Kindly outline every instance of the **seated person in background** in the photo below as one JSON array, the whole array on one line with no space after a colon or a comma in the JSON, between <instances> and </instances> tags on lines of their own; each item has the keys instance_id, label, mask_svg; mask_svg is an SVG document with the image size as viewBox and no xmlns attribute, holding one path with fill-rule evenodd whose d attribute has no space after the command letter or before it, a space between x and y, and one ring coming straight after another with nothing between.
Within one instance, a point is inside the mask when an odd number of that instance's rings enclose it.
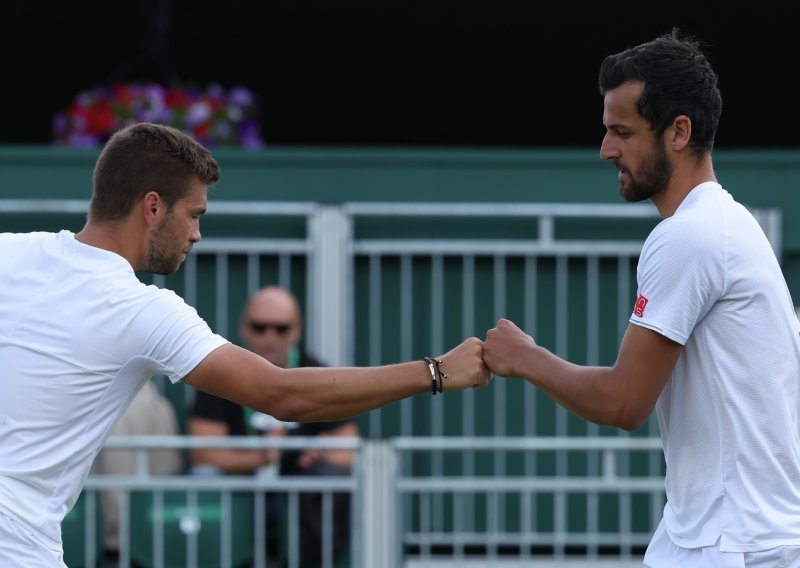
<instances>
[{"instance_id":1,"label":"seated person in background","mask_svg":"<svg viewBox=\"0 0 800 568\"><path fill-rule=\"evenodd\" d=\"M301 568L309 568L321 566L323 557L323 522L333 522L333 550L334 560L347 554L350 540L351 524L350 493L332 493L332 517L326 521L323 517L323 493L300 492L299 497L299 528ZM345 449L330 449L320 450L309 449L301 451L293 450L285 450L280 460L280 475L307 475L326 476L349 475L352 470L354 451ZM358 429L354 421L331 426L327 423L301 423L296 427L288 430L287 435L293 436L358 436Z\"/></svg>"},{"instance_id":2,"label":"seated person in background","mask_svg":"<svg viewBox=\"0 0 800 568\"><path fill-rule=\"evenodd\" d=\"M180 435L177 417L172 405L151 379L145 383L111 432L111 436ZM104 541L106 553L110 558L115 558L119 550L120 502L121 492L108 490L103 492L101 498L102 506ZM114 449L104 448L99 452L91 469L92 475L133 475L136 471L136 451L131 449ZM157 475L180 474L186 469L180 450L173 449L153 450L148 453L149 473Z\"/></svg>"},{"instance_id":3,"label":"seated person in background","mask_svg":"<svg viewBox=\"0 0 800 568\"><path fill-rule=\"evenodd\" d=\"M323 366L321 362L301 350L299 345L302 337L302 318L298 300L290 291L276 286L268 286L258 291L250 297L240 320L240 335L247 347L277 366L285 368ZM358 436L359 432L355 421L337 421L295 424L281 423L264 414L254 412L235 403L197 390L194 405L187 424L187 434L195 436L280 435L285 433L298 436ZM346 449L289 451L281 458L278 450L244 450L217 448L192 450L192 466L195 472L210 469L229 474L257 473L262 467L280 464L281 475L349 475L355 452ZM322 542L321 494L300 493L301 553L311 555L304 563L320 559ZM350 533L350 510L349 495L336 495L334 499L334 543L347 547Z\"/></svg>"}]
</instances>

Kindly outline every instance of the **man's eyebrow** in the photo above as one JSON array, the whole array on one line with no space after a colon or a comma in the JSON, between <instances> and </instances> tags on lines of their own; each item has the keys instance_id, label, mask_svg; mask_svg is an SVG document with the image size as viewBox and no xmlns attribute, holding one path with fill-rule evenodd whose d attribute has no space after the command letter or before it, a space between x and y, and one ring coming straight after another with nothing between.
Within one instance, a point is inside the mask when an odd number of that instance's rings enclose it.
<instances>
[{"instance_id":1,"label":"man's eyebrow","mask_svg":"<svg viewBox=\"0 0 800 568\"><path fill-rule=\"evenodd\" d=\"M632 128L628 125L621 123L614 123L606 126L606 130L612 132L616 134L629 133L629 134L633 132Z\"/></svg>"}]
</instances>

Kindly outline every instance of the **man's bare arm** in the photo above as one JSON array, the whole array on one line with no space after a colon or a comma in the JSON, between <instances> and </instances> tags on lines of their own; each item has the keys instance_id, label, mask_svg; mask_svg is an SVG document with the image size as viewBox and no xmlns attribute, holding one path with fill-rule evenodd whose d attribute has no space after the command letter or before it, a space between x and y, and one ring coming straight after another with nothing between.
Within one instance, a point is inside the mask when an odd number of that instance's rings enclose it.
<instances>
[{"instance_id":1,"label":"man's bare arm","mask_svg":"<svg viewBox=\"0 0 800 568\"><path fill-rule=\"evenodd\" d=\"M622 341L617 360L612 367L598 367L577 365L564 360L539 345L510 321L502 319L487 335L484 348L484 359L491 370L499 376L524 378L542 390L557 402L572 412L592 422L632 430L642 425L650 415L660 394L671 374L683 347L650 329L630 324Z\"/></svg>"},{"instance_id":2,"label":"man's bare arm","mask_svg":"<svg viewBox=\"0 0 800 568\"><path fill-rule=\"evenodd\" d=\"M302 422L336 420L349 418L411 396L431 392L431 377L428 365L422 360L375 367L306 367L291 369L278 368L256 354L232 344L227 344L212 352L183 379L193 387L268 414L280 420ZM470 338L440 357L442 372L448 376L443 382L445 392L486 386L492 377L482 360L482 342L476 338Z\"/></svg>"}]
</instances>

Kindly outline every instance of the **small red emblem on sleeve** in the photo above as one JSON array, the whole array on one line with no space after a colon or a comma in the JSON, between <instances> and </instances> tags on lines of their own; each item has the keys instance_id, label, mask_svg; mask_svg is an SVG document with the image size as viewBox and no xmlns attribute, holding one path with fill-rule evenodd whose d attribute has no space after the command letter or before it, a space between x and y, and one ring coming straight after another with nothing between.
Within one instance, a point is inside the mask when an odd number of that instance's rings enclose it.
<instances>
[{"instance_id":1,"label":"small red emblem on sleeve","mask_svg":"<svg viewBox=\"0 0 800 568\"><path fill-rule=\"evenodd\" d=\"M635 316L639 317L643 317L644 311L648 302L647 298L641 294L639 294L634 306L633 312Z\"/></svg>"}]
</instances>

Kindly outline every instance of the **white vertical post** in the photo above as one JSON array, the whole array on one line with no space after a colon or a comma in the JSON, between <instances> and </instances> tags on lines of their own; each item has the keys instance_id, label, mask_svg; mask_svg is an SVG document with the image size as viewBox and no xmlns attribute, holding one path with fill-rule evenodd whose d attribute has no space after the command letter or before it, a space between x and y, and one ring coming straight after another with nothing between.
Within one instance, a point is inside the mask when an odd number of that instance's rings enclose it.
<instances>
[{"instance_id":1,"label":"white vertical post","mask_svg":"<svg viewBox=\"0 0 800 568\"><path fill-rule=\"evenodd\" d=\"M401 566L398 523L398 510L395 492L395 483L398 461L395 449L389 440L373 440L364 442L363 452L361 456L360 469L362 488L361 514L362 553L360 566L365 567Z\"/></svg>"},{"instance_id":2,"label":"white vertical post","mask_svg":"<svg viewBox=\"0 0 800 568\"><path fill-rule=\"evenodd\" d=\"M759 223L770 243L780 263L782 260L782 211L778 208L751 208L751 212Z\"/></svg>"},{"instance_id":3,"label":"white vertical post","mask_svg":"<svg viewBox=\"0 0 800 568\"><path fill-rule=\"evenodd\" d=\"M320 205L309 220L309 234L311 242L311 249L309 257L308 302L309 308L304 316L309 325L307 334L309 350L331 366L352 365L352 286L352 272L351 243L353 236L351 219L340 206Z\"/></svg>"}]
</instances>

